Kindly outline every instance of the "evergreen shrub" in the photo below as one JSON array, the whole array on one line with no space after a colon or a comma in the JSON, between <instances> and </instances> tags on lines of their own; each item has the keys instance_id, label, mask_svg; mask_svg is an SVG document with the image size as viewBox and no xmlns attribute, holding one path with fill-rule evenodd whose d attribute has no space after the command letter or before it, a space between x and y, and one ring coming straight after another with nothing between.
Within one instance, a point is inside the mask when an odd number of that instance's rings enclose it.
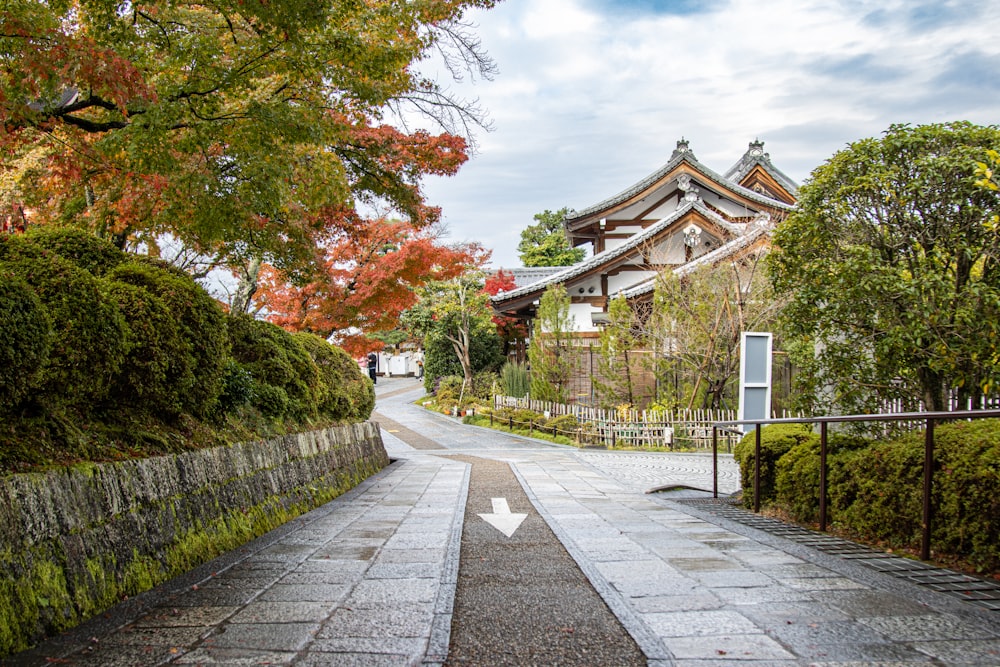
<instances>
[{"instance_id":1,"label":"evergreen shrub","mask_svg":"<svg viewBox=\"0 0 1000 667\"><path fill-rule=\"evenodd\" d=\"M108 273L107 279L140 287L160 298L175 318L180 339L179 354L171 360L168 378L182 398L182 409L197 417L203 418L211 414L222 392L228 348L225 315L216 301L189 276L179 269L169 269L149 261L131 261L119 265Z\"/></svg>"},{"instance_id":2,"label":"evergreen shrub","mask_svg":"<svg viewBox=\"0 0 1000 667\"><path fill-rule=\"evenodd\" d=\"M37 383L36 397L53 407L67 407L88 408L104 399L120 369L130 346L128 329L120 311L104 291L104 284L88 272L21 236L0 237L0 271L16 275L31 287L48 313L54 333L48 359L42 367Z\"/></svg>"},{"instance_id":3,"label":"evergreen shrub","mask_svg":"<svg viewBox=\"0 0 1000 667\"><path fill-rule=\"evenodd\" d=\"M191 355L180 335L174 315L160 297L144 288L112 280L107 287L108 296L115 302L125 318L133 344L127 354L109 397L113 405L123 405L168 419L175 417L181 412L184 400L180 385L171 371L182 360L188 360Z\"/></svg>"},{"instance_id":4,"label":"evergreen shrub","mask_svg":"<svg viewBox=\"0 0 1000 667\"><path fill-rule=\"evenodd\" d=\"M254 393L253 404L265 414L274 417L306 421L317 417L321 392L320 371L308 353L293 335L276 325L244 315L229 316L229 332L232 357L251 373L254 379Z\"/></svg>"},{"instance_id":5,"label":"evergreen shrub","mask_svg":"<svg viewBox=\"0 0 1000 667\"><path fill-rule=\"evenodd\" d=\"M0 272L0 346L0 413L11 411L29 393L48 358L52 340L52 326L47 313L34 291L22 280L8 273Z\"/></svg>"},{"instance_id":6,"label":"evergreen shrub","mask_svg":"<svg viewBox=\"0 0 1000 667\"><path fill-rule=\"evenodd\" d=\"M375 401L374 385L368 377L362 373L358 364L346 351L329 343L316 335L302 332L294 335L295 339L302 345L319 369L321 381L318 402L320 413L325 417L338 420L365 421L370 417Z\"/></svg>"},{"instance_id":7,"label":"evergreen shrub","mask_svg":"<svg viewBox=\"0 0 1000 667\"><path fill-rule=\"evenodd\" d=\"M820 464L821 439L819 433L812 433L810 437L795 444L777 461L775 489L776 502L795 520L806 523L817 522L819 518ZM833 480L844 478L843 468L853 456L855 452L871 445L870 441L860 437L837 433L829 433L827 442L828 486L828 501L832 494L830 490ZM832 509L832 502L828 502L828 511Z\"/></svg>"},{"instance_id":8,"label":"evergreen shrub","mask_svg":"<svg viewBox=\"0 0 1000 667\"><path fill-rule=\"evenodd\" d=\"M219 408L223 414L235 413L241 408L250 405L253 399L253 376L249 371L233 359L228 357L223 378L223 390L219 399Z\"/></svg>"},{"instance_id":9,"label":"evergreen shrub","mask_svg":"<svg viewBox=\"0 0 1000 667\"><path fill-rule=\"evenodd\" d=\"M932 492L932 547L935 552L953 554L967 560L986 573L1000 569L1000 493L1000 420L983 419L942 425L935 427L935 468ZM922 492L924 449L924 434L921 430L890 441L877 443L856 453L831 482L831 499L837 525L868 540L883 542L894 547L917 548L922 537Z\"/></svg>"},{"instance_id":10,"label":"evergreen shrub","mask_svg":"<svg viewBox=\"0 0 1000 667\"><path fill-rule=\"evenodd\" d=\"M761 434L760 498L762 503L774 500L776 491L777 464L779 459L795 446L812 439L813 433L809 426L801 424L776 424L762 427ZM741 478L741 485L744 491L744 502L748 505L752 504L755 466L755 450L756 434L752 431L744 436L734 449L734 457L740 468Z\"/></svg>"},{"instance_id":11,"label":"evergreen shrub","mask_svg":"<svg viewBox=\"0 0 1000 667\"><path fill-rule=\"evenodd\" d=\"M110 270L127 260L128 255L106 240L100 238L82 229L74 227L45 227L32 227L23 237L31 243L55 254L98 277L104 276Z\"/></svg>"}]
</instances>

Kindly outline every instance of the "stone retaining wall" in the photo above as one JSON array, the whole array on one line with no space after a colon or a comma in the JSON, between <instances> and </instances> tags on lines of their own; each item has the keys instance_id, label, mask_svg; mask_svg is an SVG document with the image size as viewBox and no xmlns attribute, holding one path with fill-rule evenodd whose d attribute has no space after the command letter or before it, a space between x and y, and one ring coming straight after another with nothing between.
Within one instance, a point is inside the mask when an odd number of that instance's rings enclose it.
<instances>
[{"instance_id":1,"label":"stone retaining wall","mask_svg":"<svg viewBox=\"0 0 1000 667\"><path fill-rule=\"evenodd\" d=\"M29 647L41 637L62 631L132 595L148 589L240 545L345 492L389 463L377 424L368 422L264 441L200 450L172 456L81 466L37 474L18 474L0 478L0 657Z\"/></svg>"}]
</instances>

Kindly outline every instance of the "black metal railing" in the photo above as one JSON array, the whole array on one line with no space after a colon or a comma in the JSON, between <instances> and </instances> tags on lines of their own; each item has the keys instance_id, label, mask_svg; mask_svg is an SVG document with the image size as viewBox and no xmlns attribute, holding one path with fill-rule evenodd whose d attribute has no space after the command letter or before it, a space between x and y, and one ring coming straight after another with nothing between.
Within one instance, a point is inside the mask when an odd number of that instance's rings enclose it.
<instances>
[{"instance_id":1,"label":"black metal railing","mask_svg":"<svg viewBox=\"0 0 1000 667\"><path fill-rule=\"evenodd\" d=\"M832 423L867 422L923 422L925 429L925 447L923 467L923 477L921 559L929 561L932 519L931 492L933 485L934 441L934 426L936 422L985 418L1000 418L1000 409L964 410L944 412L908 412L865 415L852 415L805 418L789 418L716 422L713 426L713 497L718 498L718 431L734 432L733 426L746 425L755 427L755 456L753 512L760 512L760 497L761 427L766 425L795 423L820 424L819 529L825 532L828 524L827 507L827 447L828 425Z\"/></svg>"}]
</instances>

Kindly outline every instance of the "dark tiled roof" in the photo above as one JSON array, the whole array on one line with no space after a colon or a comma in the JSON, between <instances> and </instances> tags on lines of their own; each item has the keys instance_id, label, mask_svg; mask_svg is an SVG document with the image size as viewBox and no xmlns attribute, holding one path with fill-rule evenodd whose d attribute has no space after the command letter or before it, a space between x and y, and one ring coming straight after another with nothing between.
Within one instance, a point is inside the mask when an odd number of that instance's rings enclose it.
<instances>
[{"instance_id":1,"label":"dark tiled roof","mask_svg":"<svg viewBox=\"0 0 1000 667\"><path fill-rule=\"evenodd\" d=\"M756 140L749 144L748 150L739 161L723 174L724 178L734 183L741 181L758 164L770 175L788 192L797 197L798 186L793 180L773 165L769 154L763 151L764 142Z\"/></svg>"},{"instance_id":2,"label":"dark tiled roof","mask_svg":"<svg viewBox=\"0 0 1000 667\"><path fill-rule=\"evenodd\" d=\"M500 293L492 298L493 303L499 304L525 296L553 284L563 284L609 262L616 260L637 248L690 211L694 210L721 227L734 234L740 236L745 233L746 224L734 224L705 206L701 201L684 201L678 209L641 232L634 235L621 245L592 256L577 264L552 274L534 283L506 292Z\"/></svg>"},{"instance_id":3,"label":"dark tiled roof","mask_svg":"<svg viewBox=\"0 0 1000 667\"><path fill-rule=\"evenodd\" d=\"M570 224L575 220L614 206L630 199L653 185L668 174L684 161L708 180L761 205L789 210L795 207L738 185L735 180L719 174L700 163L689 149L680 150L680 145L669 161L657 171L625 190L603 201L579 211L571 211L565 221ZM777 180L779 174L785 181L779 180L784 186L786 182L792 188L791 193L797 191L797 186L772 165L768 169ZM767 164L771 165L768 157Z\"/></svg>"}]
</instances>

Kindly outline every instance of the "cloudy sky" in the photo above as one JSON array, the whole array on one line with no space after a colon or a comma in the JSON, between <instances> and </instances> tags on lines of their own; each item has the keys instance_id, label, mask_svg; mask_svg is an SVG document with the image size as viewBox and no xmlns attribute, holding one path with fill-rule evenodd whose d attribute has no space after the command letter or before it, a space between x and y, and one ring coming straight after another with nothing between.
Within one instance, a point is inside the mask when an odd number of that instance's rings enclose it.
<instances>
[{"instance_id":1,"label":"cloudy sky","mask_svg":"<svg viewBox=\"0 0 1000 667\"><path fill-rule=\"evenodd\" d=\"M493 131L477 133L478 151L456 176L426 181L428 200L442 207L450 241L476 240L493 249L493 266L517 267L520 232L542 210L581 209L619 192L666 163L679 138L686 138L699 161L722 173L742 156L751 140L760 138L775 165L801 184L815 167L854 140L879 134L893 124L967 120L981 124L1000 124L1000 13L985 0L637 0L507 0L491 10L470 14L484 47L500 70L493 80L448 86L466 98L477 98L492 119Z\"/></svg>"}]
</instances>

